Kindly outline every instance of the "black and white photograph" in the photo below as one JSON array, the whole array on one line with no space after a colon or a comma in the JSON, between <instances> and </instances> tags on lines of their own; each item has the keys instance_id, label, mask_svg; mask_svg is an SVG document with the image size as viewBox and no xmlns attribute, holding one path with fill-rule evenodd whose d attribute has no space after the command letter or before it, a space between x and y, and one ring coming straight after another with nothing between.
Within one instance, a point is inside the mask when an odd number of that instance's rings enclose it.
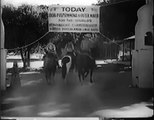
<instances>
[{"instance_id":1,"label":"black and white photograph","mask_svg":"<svg viewBox=\"0 0 154 120\"><path fill-rule=\"evenodd\" d=\"M153 116L153 104L154 100L153 89L153 67L154 23L153 0L0 0L0 17L1 21L0 42L0 119L3 120L121 120L135 119L152 120Z\"/></svg>"}]
</instances>

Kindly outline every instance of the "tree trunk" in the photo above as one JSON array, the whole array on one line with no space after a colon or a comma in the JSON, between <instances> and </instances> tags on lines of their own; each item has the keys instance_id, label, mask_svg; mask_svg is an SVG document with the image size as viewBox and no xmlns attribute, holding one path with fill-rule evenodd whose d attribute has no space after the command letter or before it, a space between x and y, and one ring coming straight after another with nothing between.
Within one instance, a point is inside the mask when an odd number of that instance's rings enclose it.
<instances>
[{"instance_id":1,"label":"tree trunk","mask_svg":"<svg viewBox=\"0 0 154 120\"><path fill-rule=\"evenodd\" d=\"M27 67L26 63L26 59L25 55L26 55L22 49L20 49L20 52L23 63L23 68L25 69ZM25 52L26 52L26 51L25 50Z\"/></svg>"},{"instance_id":2,"label":"tree trunk","mask_svg":"<svg viewBox=\"0 0 154 120\"><path fill-rule=\"evenodd\" d=\"M30 48L28 46L27 55L27 67L30 67Z\"/></svg>"},{"instance_id":3,"label":"tree trunk","mask_svg":"<svg viewBox=\"0 0 154 120\"><path fill-rule=\"evenodd\" d=\"M104 59L106 59L107 55L107 49L105 44L104 48L104 52L105 50L104 55Z\"/></svg>"}]
</instances>

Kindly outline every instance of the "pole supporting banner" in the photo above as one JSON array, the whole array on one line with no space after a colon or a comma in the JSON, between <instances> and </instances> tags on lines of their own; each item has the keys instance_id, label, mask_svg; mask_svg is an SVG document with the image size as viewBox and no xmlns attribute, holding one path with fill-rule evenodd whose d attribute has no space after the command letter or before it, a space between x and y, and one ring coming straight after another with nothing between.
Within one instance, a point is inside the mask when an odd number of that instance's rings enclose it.
<instances>
[{"instance_id":1,"label":"pole supporting banner","mask_svg":"<svg viewBox=\"0 0 154 120\"><path fill-rule=\"evenodd\" d=\"M5 49L0 49L0 53L1 51L0 55L1 61L1 65L0 70L1 68L0 72L1 70L0 77L0 84L1 90L5 90L6 88L6 60L7 50Z\"/></svg>"}]
</instances>

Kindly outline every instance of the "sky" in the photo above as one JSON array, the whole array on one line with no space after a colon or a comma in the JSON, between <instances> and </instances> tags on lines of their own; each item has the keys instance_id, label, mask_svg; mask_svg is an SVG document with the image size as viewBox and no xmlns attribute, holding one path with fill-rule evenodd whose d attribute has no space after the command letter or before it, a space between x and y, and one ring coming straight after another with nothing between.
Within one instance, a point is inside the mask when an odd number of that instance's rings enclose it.
<instances>
[{"instance_id":1,"label":"sky","mask_svg":"<svg viewBox=\"0 0 154 120\"><path fill-rule=\"evenodd\" d=\"M96 4L98 0L2 0L2 4L5 4L10 3L16 6L23 4L40 5L50 5L54 4L65 5L89 5Z\"/></svg>"}]
</instances>

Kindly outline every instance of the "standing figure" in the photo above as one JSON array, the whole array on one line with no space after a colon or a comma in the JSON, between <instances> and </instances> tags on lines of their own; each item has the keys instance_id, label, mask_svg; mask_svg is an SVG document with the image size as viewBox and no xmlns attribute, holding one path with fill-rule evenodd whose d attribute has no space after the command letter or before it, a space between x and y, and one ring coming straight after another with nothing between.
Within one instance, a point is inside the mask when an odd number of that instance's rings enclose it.
<instances>
[{"instance_id":1,"label":"standing figure","mask_svg":"<svg viewBox=\"0 0 154 120\"><path fill-rule=\"evenodd\" d=\"M16 60L13 64L13 67L11 71L11 86L10 84L11 88L17 88L21 87L21 83L20 79L18 66Z\"/></svg>"}]
</instances>

